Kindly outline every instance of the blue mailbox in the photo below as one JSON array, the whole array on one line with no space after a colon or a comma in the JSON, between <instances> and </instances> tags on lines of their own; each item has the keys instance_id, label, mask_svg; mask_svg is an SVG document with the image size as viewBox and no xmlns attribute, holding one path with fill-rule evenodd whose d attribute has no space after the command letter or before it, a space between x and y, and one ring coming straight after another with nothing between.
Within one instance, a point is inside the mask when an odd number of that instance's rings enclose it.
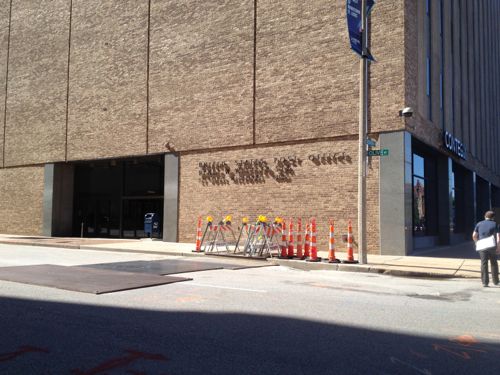
<instances>
[{"instance_id":1,"label":"blue mailbox","mask_svg":"<svg viewBox=\"0 0 500 375\"><path fill-rule=\"evenodd\" d=\"M159 222L159 215L155 213L146 213L144 217L144 230L145 234L147 237L152 238L154 234L158 235L160 231L159 228L160 227Z\"/></svg>"}]
</instances>

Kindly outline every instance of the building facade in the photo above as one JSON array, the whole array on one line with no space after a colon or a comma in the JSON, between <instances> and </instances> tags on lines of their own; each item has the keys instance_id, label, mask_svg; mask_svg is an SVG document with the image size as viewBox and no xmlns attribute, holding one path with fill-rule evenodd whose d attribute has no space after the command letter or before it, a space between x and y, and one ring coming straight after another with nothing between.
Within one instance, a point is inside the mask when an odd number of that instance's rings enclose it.
<instances>
[{"instance_id":1,"label":"building facade","mask_svg":"<svg viewBox=\"0 0 500 375\"><path fill-rule=\"evenodd\" d=\"M209 214L217 218L231 213L236 221L258 215L317 218L320 248L326 248L328 220L334 219L339 232L346 231L348 219L357 220L359 59L348 47L345 0L285 1L57 0L24 1L0 0L0 135L0 233L38 235L142 238L143 214L156 211L162 219L162 237L167 241L194 242L197 217ZM368 159L367 198L369 254L410 254L424 248L468 240L474 223L486 209L500 206L500 154L497 144L500 116L499 27L500 3L495 0L378 0L370 15L370 49L377 62L369 63L368 134L388 155ZM412 107L413 117L399 117L400 109Z\"/></svg>"}]
</instances>

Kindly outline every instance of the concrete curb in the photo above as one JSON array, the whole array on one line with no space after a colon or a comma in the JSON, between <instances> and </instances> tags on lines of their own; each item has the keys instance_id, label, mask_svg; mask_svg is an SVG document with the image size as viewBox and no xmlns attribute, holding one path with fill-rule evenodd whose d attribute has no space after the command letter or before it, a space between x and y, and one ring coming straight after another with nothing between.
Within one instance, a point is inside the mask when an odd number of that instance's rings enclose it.
<instances>
[{"instance_id":1,"label":"concrete curb","mask_svg":"<svg viewBox=\"0 0 500 375\"><path fill-rule=\"evenodd\" d=\"M277 265L306 271L321 270L351 272L359 272L379 274L401 277L428 278L441 279L459 278L464 279L478 278L477 274L472 276L467 272L460 272L461 268L438 272L406 269L415 266L401 265L385 265L380 263L363 265L357 264L332 263L322 262L307 262L302 260L270 258L267 261ZM112 247L107 247L96 244L79 244L60 242L44 242L21 240L8 240L0 239L0 244L46 247L52 247L76 250L104 251L111 252L145 254L163 256L174 256L193 257L204 256L206 253L197 253L192 251L180 250L167 250L169 249L156 250L136 249L124 248L117 244Z\"/></svg>"},{"instance_id":2,"label":"concrete curb","mask_svg":"<svg viewBox=\"0 0 500 375\"><path fill-rule=\"evenodd\" d=\"M109 248L101 247L93 245L81 245L77 248L81 250L104 251L114 252L129 253L138 253L154 255L178 256L190 256L195 257L204 255L204 253L186 252L173 251L167 250L161 251L141 250L131 249L113 248Z\"/></svg>"},{"instance_id":3,"label":"concrete curb","mask_svg":"<svg viewBox=\"0 0 500 375\"><path fill-rule=\"evenodd\" d=\"M75 249L80 249L80 245L69 244L59 243L43 243L27 241L10 241L0 240L0 244L13 245L29 246L44 247L54 247L58 248Z\"/></svg>"},{"instance_id":4,"label":"concrete curb","mask_svg":"<svg viewBox=\"0 0 500 375\"><path fill-rule=\"evenodd\" d=\"M117 248L108 248L96 245L80 245L61 243L43 243L28 241L12 241L0 240L0 244L12 245L44 247L48 247L63 248L73 250L81 250L104 251L112 252L129 253L139 253L156 255L179 256L201 256L205 253L185 252L171 251L167 250L163 251L154 251L142 250Z\"/></svg>"},{"instance_id":5,"label":"concrete curb","mask_svg":"<svg viewBox=\"0 0 500 375\"><path fill-rule=\"evenodd\" d=\"M438 273L426 271L415 271L403 270L395 268L389 268L382 265L369 265L351 264L316 262L307 262L299 260L288 260L271 258L267 260L274 264L286 267L308 271L315 270L341 271L346 272L358 272L382 274L387 275L401 277L430 278L438 278L442 279L453 278L463 278L459 275L455 275L455 271L447 273Z\"/></svg>"}]
</instances>

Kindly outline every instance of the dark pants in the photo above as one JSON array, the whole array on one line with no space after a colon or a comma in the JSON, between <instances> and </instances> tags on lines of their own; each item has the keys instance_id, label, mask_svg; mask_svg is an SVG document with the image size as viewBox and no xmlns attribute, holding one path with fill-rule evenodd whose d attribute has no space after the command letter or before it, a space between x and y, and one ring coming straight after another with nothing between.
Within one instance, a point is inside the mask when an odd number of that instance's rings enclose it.
<instances>
[{"instance_id":1,"label":"dark pants","mask_svg":"<svg viewBox=\"0 0 500 375\"><path fill-rule=\"evenodd\" d=\"M492 279L494 284L498 284L499 280L498 267L496 248L478 251L481 261L481 277L483 285L489 285L488 264L490 260L491 266Z\"/></svg>"}]
</instances>

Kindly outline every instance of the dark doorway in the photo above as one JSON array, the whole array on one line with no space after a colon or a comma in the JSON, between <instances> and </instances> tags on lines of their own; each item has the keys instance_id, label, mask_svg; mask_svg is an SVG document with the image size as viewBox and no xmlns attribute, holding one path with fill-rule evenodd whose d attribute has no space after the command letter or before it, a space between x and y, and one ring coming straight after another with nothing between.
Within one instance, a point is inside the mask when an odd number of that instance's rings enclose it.
<instances>
[{"instance_id":1,"label":"dark doorway","mask_svg":"<svg viewBox=\"0 0 500 375\"><path fill-rule=\"evenodd\" d=\"M125 198L122 200L123 208L123 226L122 237L129 238L137 238L146 237L144 230L144 217L145 213L153 212L158 214L162 219L163 215L163 198L156 199L146 198ZM161 232L159 236L161 239ZM161 227L161 221L160 223L160 229Z\"/></svg>"},{"instance_id":2,"label":"dark doorway","mask_svg":"<svg viewBox=\"0 0 500 375\"><path fill-rule=\"evenodd\" d=\"M163 200L164 162L162 156L129 159L100 161L75 164L75 173L73 236L93 237L138 238L144 237L143 224L144 215L149 212L154 212L158 214L161 220L163 216ZM160 231L157 237L163 236Z\"/></svg>"}]
</instances>

